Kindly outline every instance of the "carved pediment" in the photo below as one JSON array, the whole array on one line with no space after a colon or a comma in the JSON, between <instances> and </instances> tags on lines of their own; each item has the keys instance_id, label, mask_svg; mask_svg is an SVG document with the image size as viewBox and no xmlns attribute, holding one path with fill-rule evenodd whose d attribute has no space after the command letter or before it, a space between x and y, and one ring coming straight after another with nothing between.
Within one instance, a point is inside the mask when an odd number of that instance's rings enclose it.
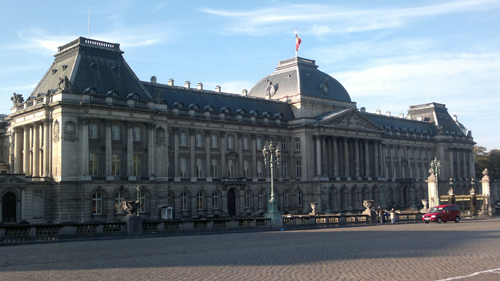
<instances>
[{"instance_id":1,"label":"carved pediment","mask_svg":"<svg viewBox=\"0 0 500 281\"><path fill-rule=\"evenodd\" d=\"M339 116L332 117L332 118L321 123L321 126L339 127L344 128L360 129L375 130L379 132L380 128L369 121L356 112L349 112Z\"/></svg>"},{"instance_id":2,"label":"carved pediment","mask_svg":"<svg viewBox=\"0 0 500 281\"><path fill-rule=\"evenodd\" d=\"M22 178L20 178L17 176L9 175L11 176L6 176L2 178L0 178L0 185L1 183L16 184L23 184L27 183L27 181Z\"/></svg>"}]
</instances>

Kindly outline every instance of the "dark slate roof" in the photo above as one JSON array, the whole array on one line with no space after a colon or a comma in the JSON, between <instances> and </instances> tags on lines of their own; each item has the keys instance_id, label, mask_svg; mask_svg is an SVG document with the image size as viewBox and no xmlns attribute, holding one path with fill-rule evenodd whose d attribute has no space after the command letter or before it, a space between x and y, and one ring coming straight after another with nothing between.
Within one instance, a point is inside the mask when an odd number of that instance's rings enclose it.
<instances>
[{"instance_id":1,"label":"dark slate roof","mask_svg":"<svg viewBox=\"0 0 500 281\"><path fill-rule=\"evenodd\" d=\"M272 118L277 114L281 113L284 120L290 120L295 117L289 105L284 102L275 101L249 97L233 94L221 93L213 91L201 90L194 88L188 88L148 82L143 82L143 84L150 94L156 97L158 93L169 106L173 106L175 103L182 102L187 109L192 104L198 104L199 108L203 109L208 106L214 106L214 112L218 112L225 107L229 107L230 112L234 113L239 109L244 109L248 115L253 110L257 110L260 117L265 112L269 112Z\"/></svg>"},{"instance_id":2,"label":"dark slate roof","mask_svg":"<svg viewBox=\"0 0 500 281\"><path fill-rule=\"evenodd\" d=\"M396 117L391 117L383 115L376 114L364 112L359 112L363 115L368 119L379 126L389 131L397 131L406 132L425 133L431 135L437 135L438 131L436 126L432 123Z\"/></svg>"},{"instance_id":3,"label":"dark slate roof","mask_svg":"<svg viewBox=\"0 0 500 281\"><path fill-rule=\"evenodd\" d=\"M55 56L55 60L42 79L31 94L30 99L39 94L45 95L48 91L53 91L57 90L61 79L68 78L72 85L75 93L81 93L92 88L99 94L105 95L109 92L116 91L117 95L121 97L126 97L131 93L136 93L144 100L150 100L151 98L124 59L118 44L104 42L81 37L71 42L58 48L58 52Z\"/></svg>"},{"instance_id":4,"label":"dark slate roof","mask_svg":"<svg viewBox=\"0 0 500 281\"><path fill-rule=\"evenodd\" d=\"M275 99L281 99L288 96L294 96L298 94L315 97L342 101L347 102L351 102L351 98L345 89L336 79L325 73L318 70L314 60L305 59L300 57L296 57L291 59L280 61L276 71L257 82L249 92L249 96L265 98L269 98L269 87L271 82L275 89L275 94L270 98Z\"/></svg>"},{"instance_id":5,"label":"dark slate roof","mask_svg":"<svg viewBox=\"0 0 500 281\"><path fill-rule=\"evenodd\" d=\"M410 106L408 114L411 114L411 118L415 119L420 117L423 120L427 120L432 123L445 134L454 134L459 136L463 136L465 135L463 131L457 123L453 119L448 112L447 108L444 104L434 103L428 103L426 104Z\"/></svg>"}]
</instances>

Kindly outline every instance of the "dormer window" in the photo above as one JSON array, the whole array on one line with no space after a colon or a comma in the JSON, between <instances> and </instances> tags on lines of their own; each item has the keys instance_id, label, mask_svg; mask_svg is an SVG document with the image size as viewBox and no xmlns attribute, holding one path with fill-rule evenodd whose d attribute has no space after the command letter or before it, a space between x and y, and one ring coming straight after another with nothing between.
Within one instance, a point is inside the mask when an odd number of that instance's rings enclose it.
<instances>
[{"instance_id":1,"label":"dormer window","mask_svg":"<svg viewBox=\"0 0 500 281\"><path fill-rule=\"evenodd\" d=\"M195 103L194 104L190 104L189 108L192 109L198 110L199 109L199 105Z\"/></svg>"},{"instance_id":2,"label":"dormer window","mask_svg":"<svg viewBox=\"0 0 500 281\"><path fill-rule=\"evenodd\" d=\"M114 90L110 91L106 94L113 97L118 97L119 95L118 91Z\"/></svg>"},{"instance_id":3,"label":"dormer window","mask_svg":"<svg viewBox=\"0 0 500 281\"><path fill-rule=\"evenodd\" d=\"M95 88L91 87L87 88L84 91L85 94L91 94L93 95L98 94L97 90Z\"/></svg>"},{"instance_id":4,"label":"dormer window","mask_svg":"<svg viewBox=\"0 0 500 281\"><path fill-rule=\"evenodd\" d=\"M220 111L222 113L230 113L230 108L228 107L222 107Z\"/></svg>"},{"instance_id":5,"label":"dormer window","mask_svg":"<svg viewBox=\"0 0 500 281\"><path fill-rule=\"evenodd\" d=\"M236 112L238 114L245 115L246 113L247 112L243 109L237 109Z\"/></svg>"},{"instance_id":6,"label":"dormer window","mask_svg":"<svg viewBox=\"0 0 500 281\"><path fill-rule=\"evenodd\" d=\"M173 107L180 108L184 108L184 104L181 102L174 102L173 105Z\"/></svg>"},{"instance_id":7,"label":"dormer window","mask_svg":"<svg viewBox=\"0 0 500 281\"><path fill-rule=\"evenodd\" d=\"M278 119L283 119L283 114L281 113L277 113L273 116Z\"/></svg>"},{"instance_id":8,"label":"dormer window","mask_svg":"<svg viewBox=\"0 0 500 281\"><path fill-rule=\"evenodd\" d=\"M205 105L205 110L207 110L213 112L214 111L214 107L211 105L207 105L206 107Z\"/></svg>"},{"instance_id":9,"label":"dormer window","mask_svg":"<svg viewBox=\"0 0 500 281\"><path fill-rule=\"evenodd\" d=\"M259 111L255 110L251 110L249 113L249 115L252 115L256 117L259 115Z\"/></svg>"}]
</instances>

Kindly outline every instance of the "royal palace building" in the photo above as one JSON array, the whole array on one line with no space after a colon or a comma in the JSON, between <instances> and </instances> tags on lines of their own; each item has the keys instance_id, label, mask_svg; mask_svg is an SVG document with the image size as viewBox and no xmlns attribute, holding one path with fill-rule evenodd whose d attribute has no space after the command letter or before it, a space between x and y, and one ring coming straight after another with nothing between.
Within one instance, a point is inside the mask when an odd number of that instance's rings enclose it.
<instances>
[{"instance_id":1,"label":"royal palace building","mask_svg":"<svg viewBox=\"0 0 500 281\"><path fill-rule=\"evenodd\" d=\"M140 200L140 214L146 219L160 219L160 209L173 207L173 219L201 219L214 217L259 216L266 213L271 181L269 163L265 162L262 150L272 141L281 153L279 165L274 169L274 185L281 214L308 214L315 203L317 213L360 212L364 200L375 200L375 204L385 207L417 208L422 198L427 198L427 180L430 161L437 157L441 164L440 181L447 182L451 177L455 182L455 194L468 193L468 184L475 173L472 136L455 116L451 117L444 104L432 103L410 106L407 115L393 116L389 113L368 113L362 106L359 110L346 90L336 79L319 70L314 60L297 57L279 62L275 71L256 83L250 91L244 90L242 94L223 93L219 85L213 90L204 89L202 82L193 87L189 81L177 86L173 79L161 84L154 75L150 81L140 81L126 62L119 45L81 37L59 48L53 63L30 95L14 94L12 112L1 120L3 130L0 147L0 191L3 223L47 223L120 221L125 215L120 206L121 201ZM446 193L447 185L440 185L440 193Z\"/></svg>"}]
</instances>

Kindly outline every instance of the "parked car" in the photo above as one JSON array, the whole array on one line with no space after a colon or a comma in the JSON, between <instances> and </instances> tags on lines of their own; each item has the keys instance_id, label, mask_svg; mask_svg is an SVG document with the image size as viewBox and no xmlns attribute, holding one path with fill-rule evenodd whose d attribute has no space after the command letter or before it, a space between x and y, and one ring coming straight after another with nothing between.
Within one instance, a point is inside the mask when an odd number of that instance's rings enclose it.
<instances>
[{"instance_id":1,"label":"parked car","mask_svg":"<svg viewBox=\"0 0 500 281\"><path fill-rule=\"evenodd\" d=\"M422 216L422 220L426 223L429 223L430 221L434 221L438 223L450 221L455 221L455 224L459 222L461 218L460 215L460 211L458 206L454 204L448 204L444 205L441 205L431 208L430 211Z\"/></svg>"}]
</instances>

